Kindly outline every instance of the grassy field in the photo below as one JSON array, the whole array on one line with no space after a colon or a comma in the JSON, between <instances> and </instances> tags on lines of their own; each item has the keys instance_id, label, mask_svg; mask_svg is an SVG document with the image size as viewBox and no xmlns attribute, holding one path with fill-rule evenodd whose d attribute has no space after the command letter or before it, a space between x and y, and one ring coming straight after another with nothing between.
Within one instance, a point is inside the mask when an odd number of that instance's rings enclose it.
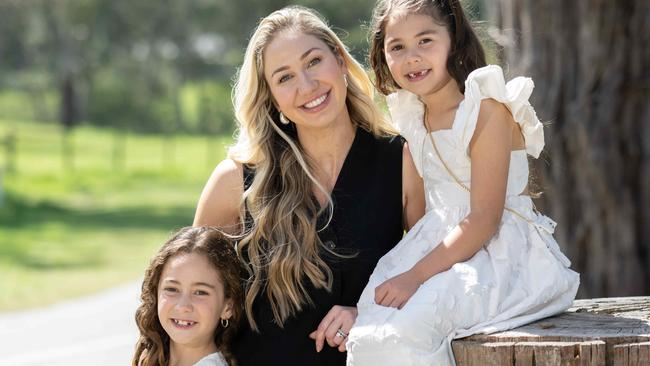
<instances>
[{"instance_id":1,"label":"grassy field","mask_svg":"<svg viewBox=\"0 0 650 366\"><path fill-rule=\"evenodd\" d=\"M0 119L0 140L10 133L16 136L15 172L2 174L3 193L0 208L0 311L39 306L88 293L123 282L140 278L152 254L173 230L191 224L195 205L203 185L213 168L225 156L225 146L231 142L231 137L206 138L186 136L167 138L156 136L119 135L111 131L87 127L76 128L65 138L59 125ZM0 143L0 167L4 166L7 158L6 150ZM72 153L65 155L63 146L66 139Z\"/></svg>"}]
</instances>

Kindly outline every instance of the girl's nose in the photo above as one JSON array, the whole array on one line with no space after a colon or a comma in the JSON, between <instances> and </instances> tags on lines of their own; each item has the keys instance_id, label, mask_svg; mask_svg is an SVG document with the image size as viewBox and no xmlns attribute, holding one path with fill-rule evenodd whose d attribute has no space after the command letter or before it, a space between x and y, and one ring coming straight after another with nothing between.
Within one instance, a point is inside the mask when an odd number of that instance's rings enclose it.
<instances>
[{"instance_id":1,"label":"girl's nose","mask_svg":"<svg viewBox=\"0 0 650 366\"><path fill-rule=\"evenodd\" d=\"M182 295L179 299L179 300L176 306L179 310L186 311L192 311L193 308L191 299L189 295Z\"/></svg>"},{"instance_id":2,"label":"girl's nose","mask_svg":"<svg viewBox=\"0 0 650 366\"><path fill-rule=\"evenodd\" d=\"M407 62L412 63L417 63L421 61L421 58L417 50L409 50L407 54Z\"/></svg>"}]
</instances>

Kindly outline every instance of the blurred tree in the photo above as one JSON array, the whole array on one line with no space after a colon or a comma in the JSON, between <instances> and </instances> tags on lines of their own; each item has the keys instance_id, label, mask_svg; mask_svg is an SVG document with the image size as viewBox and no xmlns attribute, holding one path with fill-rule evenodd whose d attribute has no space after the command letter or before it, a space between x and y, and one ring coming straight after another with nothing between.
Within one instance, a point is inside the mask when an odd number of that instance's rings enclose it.
<instances>
[{"instance_id":1,"label":"blurred tree","mask_svg":"<svg viewBox=\"0 0 650 366\"><path fill-rule=\"evenodd\" d=\"M0 2L0 86L30 92L33 109L42 109L44 96L53 91L58 95L59 109L58 118L64 126L71 127L83 120L127 130L169 133L180 131L198 132L199 120L190 120L182 98L182 90L186 85L207 82L228 86L240 62L247 41L260 18L275 10L292 3L303 4L321 12L339 32L360 60L365 60L366 32L360 25L369 18L374 1L315 0L283 1L241 0L236 2L223 0L140 0L135 2L128 0L5 0ZM230 98L221 98L212 102L220 105L219 110L229 110ZM6 75L13 81L11 85L2 82ZM40 112L41 117L48 113Z\"/></svg>"},{"instance_id":2,"label":"blurred tree","mask_svg":"<svg viewBox=\"0 0 650 366\"><path fill-rule=\"evenodd\" d=\"M492 33L503 47L502 58L507 70L513 75L523 74L532 76L536 83L533 103L542 120L551 121L546 131L548 164L539 167L544 190L543 202L550 213L559 223L556 233L558 240L572 259L574 268L581 272L582 282L579 295L584 297L646 294L650 292L650 152L650 24L650 3L646 0L628 0L622 1L500 0L488 3L488 9L497 27Z\"/></svg>"}]
</instances>

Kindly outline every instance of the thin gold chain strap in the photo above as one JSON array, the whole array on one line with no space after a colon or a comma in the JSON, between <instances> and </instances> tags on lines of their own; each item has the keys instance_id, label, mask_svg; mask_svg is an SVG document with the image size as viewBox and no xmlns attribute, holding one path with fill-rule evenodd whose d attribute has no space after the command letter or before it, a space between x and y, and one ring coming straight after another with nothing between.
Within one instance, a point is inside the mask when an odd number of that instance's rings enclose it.
<instances>
[{"instance_id":1,"label":"thin gold chain strap","mask_svg":"<svg viewBox=\"0 0 650 366\"><path fill-rule=\"evenodd\" d=\"M454 174L448 166L445 161L442 157L438 149L434 139L431 132L429 131L427 123L428 111L425 106L424 119L423 121L426 132L433 147L435 152L443 166L450 176L454 179L456 183L468 192L471 192L469 188ZM508 211L522 219L532 225L536 225L534 222L518 212L504 205L504 210Z\"/></svg>"}]
</instances>

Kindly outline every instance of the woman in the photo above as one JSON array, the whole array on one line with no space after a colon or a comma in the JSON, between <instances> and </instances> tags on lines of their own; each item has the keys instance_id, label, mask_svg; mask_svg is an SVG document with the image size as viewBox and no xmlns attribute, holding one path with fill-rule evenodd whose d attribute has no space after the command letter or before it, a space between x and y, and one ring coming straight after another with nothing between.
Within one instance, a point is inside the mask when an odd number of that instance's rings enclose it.
<instances>
[{"instance_id":1,"label":"woman","mask_svg":"<svg viewBox=\"0 0 650 366\"><path fill-rule=\"evenodd\" d=\"M399 241L405 227L410 227L422 216L424 209L423 188L407 147L395 137L373 103L371 82L362 67L351 57L342 43L314 11L294 6L274 12L262 20L249 42L234 90L234 106L239 128L239 136L227 159L218 165L205 187L197 208L194 226L215 226L241 236L237 250L248 269L245 298L245 311L249 325L235 342L235 355L241 365L345 365L345 339L356 318L356 303L378 259Z\"/></svg>"}]
</instances>

